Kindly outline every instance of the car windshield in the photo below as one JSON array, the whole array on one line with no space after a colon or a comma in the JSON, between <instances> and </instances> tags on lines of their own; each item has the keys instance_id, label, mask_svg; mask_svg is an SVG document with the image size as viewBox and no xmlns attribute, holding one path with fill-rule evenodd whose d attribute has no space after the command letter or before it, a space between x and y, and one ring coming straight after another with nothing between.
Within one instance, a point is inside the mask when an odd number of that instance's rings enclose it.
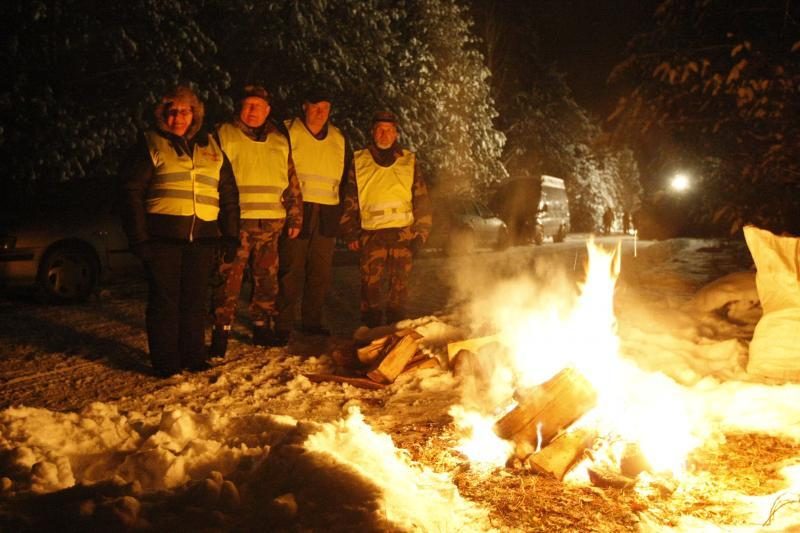
<instances>
[{"instance_id":1,"label":"car windshield","mask_svg":"<svg viewBox=\"0 0 800 533\"><path fill-rule=\"evenodd\" d=\"M484 218L490 218L494 217L494 213L485 205L481 203L477 203L475 204L481 217Z\"/></svg>"}]
</instances>

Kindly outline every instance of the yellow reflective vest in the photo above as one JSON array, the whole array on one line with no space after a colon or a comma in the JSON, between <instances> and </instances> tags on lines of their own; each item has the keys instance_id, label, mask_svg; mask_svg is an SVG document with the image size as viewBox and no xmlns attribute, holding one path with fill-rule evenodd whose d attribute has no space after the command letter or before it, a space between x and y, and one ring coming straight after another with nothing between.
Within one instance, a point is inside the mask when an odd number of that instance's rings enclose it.
<instances>
[{"instance_id":1,"label":"yellow reflective vest","mask_svg":"<svg viewBox=\"0 0 800 533\"><path fill-rule=\"evenodd\" d=\"M195 144L192 156L186 154L178 155L168 139L153 131L148 131L145 136L155 172L146 195L145 208L147 213L183 216L196 216L204 221L217 221L219 209L219 178L224 156L221 149L210 134L206 147Z\"/></svg>"},{"instance_id":2,"label":"yellow reflective vest","mask_svg":"<svg viewBox=\"0 0 800 533\"><path fill-rule=\"evenodd\" d=\"M286 122L290 137L293 159L300 184L304 202L310 202L327 205L337 205L339 201L339 188L344 169L345 145L345 138L339 129L329 123L326 137L321 140L315 138L300 119L294 119Z\"/></svg>"},{"instance_id":3,"label":"yellow reflective vest","mask_svg":"<svg viewBox=\"0 0 800 533\"><path fill-rule=\"evenodd\" d=\"M283 193L288 186L288 173L289 141L282 135L277 132L270 133L265 141L256 141L247 136L240 128L233 124L225 123L218 130L221 146L231 163L238 189L242 219L274 219L285 218L286 212L282 200Z\"/></svg>"},{"instance_id":4,"label":"yellow reflective vest","mask_svg":"<svg viewBox=\"0 0 800 533\"><path fill-rule=\"evenodd\" d=\"M405 149L390 167L379 166L368 149L356 151L354 160L362 229L372 230L410 226L414 222L412 196L415 160L415 154Z\"/></svg>"}]
</instances>

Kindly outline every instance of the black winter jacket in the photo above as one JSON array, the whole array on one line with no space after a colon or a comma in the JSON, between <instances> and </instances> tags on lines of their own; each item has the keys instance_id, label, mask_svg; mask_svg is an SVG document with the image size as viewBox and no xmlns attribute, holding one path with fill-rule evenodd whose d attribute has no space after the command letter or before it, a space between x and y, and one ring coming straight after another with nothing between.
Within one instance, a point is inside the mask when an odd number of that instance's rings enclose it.
<instances>
[{"instance_id":1,"label":"black winter jacket","mask_svg":"<svg viewBox=\"0 0 800 533\"><path fill-rule=\"evenodd\" d=\"M154 214L146 213L145 200L151 181L155 174L155 170L145 138L143 137L134 145L121 168L121 213L124 230L132 247L148 241L205 241L214 242L222 236L238 239L240 215L238 191L229 160L224 156L219 178L219 213L217 221L204 221L194 216L185 216ZM191 154L196 144L206 142L208 134L201 131L188 141L159 130L159 134L169 139L178 153L188 150Z\"/></svg>"}]
</instances>

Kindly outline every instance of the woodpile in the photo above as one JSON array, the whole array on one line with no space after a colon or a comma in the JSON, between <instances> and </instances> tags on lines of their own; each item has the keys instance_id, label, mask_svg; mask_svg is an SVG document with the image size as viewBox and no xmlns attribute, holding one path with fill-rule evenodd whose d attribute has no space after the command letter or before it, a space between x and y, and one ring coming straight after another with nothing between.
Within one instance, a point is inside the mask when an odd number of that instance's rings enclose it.
<instances>
[{"instance_id":1,"label":"woodpile","mask_svg":"<svg viewBox=\"0 0 800 533\"><path fill-rule=\"evenodd\" d=\"M529 390L517 391L518 405L498 421L494 430L501 438L514 441L517 445L534 444L534 450L548 445L558 433L567 428L596 405L597 395L591 384L575 368L567 367L545 382Z\"/></svg>"},{"instance_id":2,"label":"woodpile","mask_svg":"<svg viewBox=\"0 0 800 533\"><path fill-rule=\"evenodd\" d=\"M574 368L567 367L545 382L528 389L517 389L515 394L516 406L495 423L495 432L499 437L514 443L514 456L511 460L523 464L536 472L562 479L581 458L598 436L593 429L586 428L571 430L571 426L596 405L597 395L590 382ZM496 335L465 340L447 345L450 365L454 373L474 388L476 379L479 389L488 387L487 379L491 379L491 368L496 364L504 364L509 352Z\"/></svg>"},{"instance_id":3,"label":"woodpile","mask_svg":"<svg viewBox=\"0 0 800 533\"><path fill-rule=\"evenodd\" d=\"M529 390L517 391L518 405L495 423L495 432L499 437L515 442L515 455L533 470L561 479L580 458L596 437L594 431L585 428L564 434L568 428L596 405L597 393L586 378L573 368L567 367L545 382Z\"/></svg>"},{"instance_id":4,"label":"woodpile","mask_svg":"<svg viewBox=\"0 0 800 533\"><path fill-rule=\"evenodd\" d=\"M566 367L545 382L530 388L517 388L514 394L515 406L495 422L495 432L500 438L514 443L514 456L509 459L510 464L527 468L540 474L563 480L567 473L586 457L591 463L588 472L592 483L600 487L626 488L635 485L638 474L651 469L638 446L629 442L617 465L609 462L610 454L601 448L608 445L606 439L600 437L595 427L572 427L597 405L597 393L591 383L574 367ZM471 388L479 393L490 388L494 367L509 364L510 351L495 334L448 344L449 367L461 381L462 388Z\"/></svg>"},{"instance_id":5,"label":"woodpile","mask_svg":"<svg viewBox=\"0 0 800 533\"><path fill-rule=\"evenodd\" d=\"M329 381L341 382L364 388L379 389L393 383L399 375L426 368L437 368L439 365L437 360L419 351L419 346L422 336L413 329L404 329L382 336L355 350L356 358L348 358L351 363L350 368L345 369L349 375L333 374L303 374L310 380L314 382ZM342 361L345 357L336 359Z\"/></svg>"}]
</instances>

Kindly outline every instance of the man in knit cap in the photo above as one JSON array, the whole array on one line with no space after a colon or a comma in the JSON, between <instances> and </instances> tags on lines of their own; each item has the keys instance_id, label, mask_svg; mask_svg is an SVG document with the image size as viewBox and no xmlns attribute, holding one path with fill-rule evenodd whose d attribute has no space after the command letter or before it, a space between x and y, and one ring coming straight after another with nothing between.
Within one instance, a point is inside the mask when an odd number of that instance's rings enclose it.
<instances>
[{"instance_id":1,"label":"man in knit cap","mask_svg":"<svg viewBox=\"0 0 800 533\"><path fill-rule=\"evenodd\" d=\"M278 241L285 228L288 239L294 239L299 235L302 224L302 196L292 157L291 148L287 135L268 119L271 108L268 91L260 85L247 85L238 99L237 108L232 121L222 124L217 131L221 146L231 163L239 192L241 215L238 249L230 250L218 267L222 284L216 288L214 296L215 318L210 354L217 357L224 356L231 327L235 315L245 269L249 264L254 285L250 308L250 316L253 326L253 344L260 346L282 346L288 339L276 334L275 325L277 314L276 299L278 291Z\"/></svg>"}]
</instances>

